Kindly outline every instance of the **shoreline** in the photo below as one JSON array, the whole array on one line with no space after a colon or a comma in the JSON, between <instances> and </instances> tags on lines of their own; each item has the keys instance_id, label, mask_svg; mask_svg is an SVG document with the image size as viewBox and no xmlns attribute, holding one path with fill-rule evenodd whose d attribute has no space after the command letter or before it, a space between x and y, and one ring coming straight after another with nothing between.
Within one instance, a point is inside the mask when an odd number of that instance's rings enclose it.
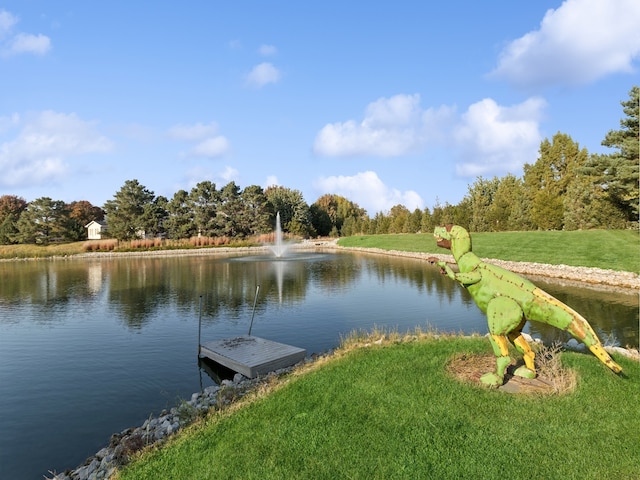
<instances>
[{"instance_id":1,"label":"shoreline","mask_svg":"<svg viewBox=\"0 0 640 480\"><path fill-rule=\"evenodd\" d=\"M575 266L513 261L485 258L480 259L486 262L493 264L522 275L550 279L562 280L573 285L604 290L612 290L629 293L640 290L640 274L632 272L604 269L596 267ZM65 261L77 259L98 260L131 257L154 257L158 258L180 256L203 256L237 254L252 254L258 252L270 253L271 249L267 245L251 247L223 247L187 249L153 250L121 252L90 252L71 255L33 258L0 259L0 262L48 260L52 261ZM425 261L430 257L435 257L448 263L455 264L453 256L449 254L401 251L376 248L346 247L338 245L338 239L331 240L306 240L300 243L288 244L290 250L345 251L410 258Z\"/></svg>"},{"instance_id":2,"label":"shoreline","mask_svg":"<svg viewBox=\"0 0 640 480\"><path fill-rule=\"evenodd\" d=\"M485 262L496 265L516 273L523 275L542 278L563 280L574 283L579 286L610 290L614 289L630 293L635 290L640 290L640 275L630 272L603 269L595 267L580 267L561 264L557 265L528 262L521 262L484 258L480 259ZM372 248L344 247L338 246L335 248L349 251L412 258L423 261L430 257L434 257L451 264L456 264L453 256L449 254L437 254L391 250Z\"/></svg>"}]
</instances>

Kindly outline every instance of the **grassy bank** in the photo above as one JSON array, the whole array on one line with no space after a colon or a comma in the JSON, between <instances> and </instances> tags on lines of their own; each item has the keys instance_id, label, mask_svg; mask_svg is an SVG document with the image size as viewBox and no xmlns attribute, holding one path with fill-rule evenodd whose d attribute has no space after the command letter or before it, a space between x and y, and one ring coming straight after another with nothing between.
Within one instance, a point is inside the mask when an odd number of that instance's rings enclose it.
<instances>
[{"instance_id":1,"label":"grassy bank","mask_svg":"<svg viewBox=\"0 0 640 480\"><path fill-rule=\"evenodd\" d=\"M473 233L472 238L475 253L481 257L517 261L592 267L640 273L640 236L638 232L627 230L592 230L584 231L512 232ZM430 253L447 253L447 251L436 246L435 240L431 234L404 234L400 235L374 235L347 237L339 240L339 244L343 246ZM68 256L97 250L91 242L77 242L44 246L30 245L0 245L0 259L44 258L56 256ZM263 244L272 240L268 236L235 243L230 241L218 245L213 242L203 245L195 245L188 240L182 241L166 241L158 246L151 241L121 242L116 251L135 251L173 249L214 248L218 246L237 247L244 247ZM104 250L115 250L112 247Z\"/></svg>"},{"instance_id":2,"label":"grassy bank","mask_svg":"<svg viewBox=\"0 0 640 480\"><path fill-rule=\"evenodd\" d=\"M473 250L479 257L515 261L592 267L640 273L640 236L637 231L625 230L590 230L586 231L554 231L472 233ZM400 235L374 235L347 237L339 240L340 245L347 247L378 248L382 249L432 253L442 253L449 252L436 246L435 240L431 234L404 234Z\"/></svg>"},{"instance_id":3,"label":"grassy bank","mask_svg":"<svg viewBox=\"0 0 640 480\"><path fill-rule=\"evenodd\" d=\"M450 337L442 339L432 338L361 348L337 354L299 374L289 376L285 384L267 394L257 394L228 411L216 412L177 436L166 445L145 454L119 474L119 480L137 479L300 478L328 479L343 478L382 479L405 478L513 478L638 478L640 422L637 409L640 401L640 366L636 361L615 357L630 378L613 376L593 355L567 352L560 355L562 363L577 374L577 385L571 393L544 396L514 395L459 381L446 371L452 357L488 352L487 339Z\"/></svg>"},{"instance_id":4,"label":"grassy bank","mask_svg":"<svg viewBox=\"0 0 640 480\"><path fill-rule=\"evenodd\" d=\"M59 257L96 252L133 252L206 249L221 247L228 247L232 248L258 246L262 244L255 240L232 241L226 237L203 237L198 238L179 240L163 240L159 239L120 241L111 239L44 245L0 245L0 259L33 259Z\"/></svg>"}]
</instances>

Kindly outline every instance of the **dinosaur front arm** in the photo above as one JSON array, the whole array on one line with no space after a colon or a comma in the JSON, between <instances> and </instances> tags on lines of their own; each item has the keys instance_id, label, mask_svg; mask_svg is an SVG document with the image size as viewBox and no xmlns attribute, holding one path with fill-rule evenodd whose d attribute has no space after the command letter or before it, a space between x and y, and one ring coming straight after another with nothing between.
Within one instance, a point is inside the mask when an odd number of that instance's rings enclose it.
<instances>
[{"instance_id":1,"label":"dinosaur front arm","mask_svg":"<svg viewBox=\"0 0 640 480\"><path fill-rule=\"evenodd\" d=\"M437 264L446 275L453 280L457 281L463 285L471 285L479 282L482 277L480 272L476 270L469 272L461 272L457 273L452 270L447 263L443 261L439 261Z\"/></svg>"}]
</instances>

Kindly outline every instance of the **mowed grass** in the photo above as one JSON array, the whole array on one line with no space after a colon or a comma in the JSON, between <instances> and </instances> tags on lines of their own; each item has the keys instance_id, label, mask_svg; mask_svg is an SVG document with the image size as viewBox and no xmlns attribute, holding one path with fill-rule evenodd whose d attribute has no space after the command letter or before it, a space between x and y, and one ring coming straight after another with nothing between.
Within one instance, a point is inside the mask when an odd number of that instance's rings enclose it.
<instances>
[{"instance_id":1,"label":"mowed grass","mask_svg":"<svg viewBox=\"0 0 640 480\"><path fill-rule=\"evenodd\" d=\"M586 231L546 231L471 233L473 250L479 257L514 261L531 262L559 265L583 266L640 273L640 235L638 231L630 230L588 230ZM398 234L396 235L371 235L348 237L339 240L339 245L347 247L377 248L381 249L431 253L445 253L449 251L438 247L432 234Z\"/></svg>"},{"instance_id":2,"label":"mowed grass","mask_svg":"<svg viewBox=\"0 0 640 480\"><path fill-rule=\"evenodd\" d=\"M66 256L84 253L83 246L86 242L71 242L73 243L53 244L44 246L44 245L23 244L15 245L0 245L0 259L15 259L38 258L44 258L56 256Z\"/></svg>"},{"instance_id":3,"label":"mowed grass","mask_svg":"<svg viewBox=\"0 0 640 480\"><path fill-rule=\"evenodd\" d=\"M514 395L457 380L447 373L447 364L455 355L485 353L491 348L484 338L440 337L357 349L330 357L322 366L289 377L284 385L267 394L255 396L229 411L217 412L177 435L168 444L145 453L117 475L120 480L169 479L409 479L420 478L459 479L530 478L640 479L640 414L640 363L615 356L629 378L615 376L591 354L568 352L560 354L564 366L575 370L578 380L575 391L562 395Z\"/></svg>"}]
</instances>

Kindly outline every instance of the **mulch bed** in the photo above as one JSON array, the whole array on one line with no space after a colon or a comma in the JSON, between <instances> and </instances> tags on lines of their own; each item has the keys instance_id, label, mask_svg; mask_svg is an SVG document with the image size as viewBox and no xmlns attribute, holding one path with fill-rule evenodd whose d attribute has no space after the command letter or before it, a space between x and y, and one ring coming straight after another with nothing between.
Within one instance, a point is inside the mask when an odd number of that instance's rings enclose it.
<instances>
[{"instance_id":1,"label":"mulch bed","mask_svg":"<svg viewBox=\"0 0 640 480\"><path fill-rule=\"evenodd\" d=\"M495 370L496 366L496 357L490 354L459 354L452 358L447 367L447 371L458 380L462 382L473 384L489 388L480 381L480 377L484 374ZM505 375L505 383L496 389L506 393L527 394L536 393L549 394L554 392L554 386L541 375L534 379L527 379L520 377L514 376L513 371L521 364L510 364Z\"/></svg>"}]
</instances>

